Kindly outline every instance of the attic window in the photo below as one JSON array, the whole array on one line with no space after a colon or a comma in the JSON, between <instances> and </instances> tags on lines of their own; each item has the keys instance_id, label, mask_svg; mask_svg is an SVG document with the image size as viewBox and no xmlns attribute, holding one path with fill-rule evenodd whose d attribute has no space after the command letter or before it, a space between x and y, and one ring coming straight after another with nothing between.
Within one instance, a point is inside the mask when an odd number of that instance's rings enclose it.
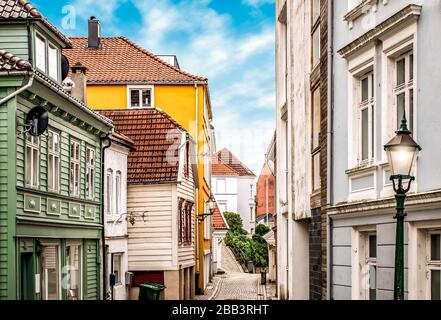
<instances>
[{"instance_id":1,"label":"attic window","mask_svg":"<svg viewBox=\"0 0 441 320\"><path fill-rule=\"evenodd\" d=\"M150 87L129 87L128 90L128 108L152 108L153 106L153 87L149 86Z\"/></svg>"},{"instance_id":2,"label":"attic window","mask_svg":"<svg viewBox=\"0 0 441 320\"><path fill-rule=\"evenodd\" d=\"M47 40L47 39L38 33L36 33L35 40L35 63L37 68L57 82L59 79L59 72L60 56L58 48Z\"/></svg>"}]
</instances>

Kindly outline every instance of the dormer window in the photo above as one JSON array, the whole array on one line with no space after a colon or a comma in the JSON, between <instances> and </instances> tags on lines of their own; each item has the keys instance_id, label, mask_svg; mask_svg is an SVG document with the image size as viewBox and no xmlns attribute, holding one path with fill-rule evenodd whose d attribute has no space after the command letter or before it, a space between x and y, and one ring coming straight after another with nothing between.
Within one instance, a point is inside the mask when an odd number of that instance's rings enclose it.
<instances>
[{"instance_id":1,"label":"dormer window","mask_svg":"<svg viewBox=\"0 0 441 320\"><path fill-rule=\"evenodd\" d=\"M59 49L40 34L36 32L35 43L35 64L38 69L50 77L54 80L59 81Z\"/></svg>"}]
</instances>

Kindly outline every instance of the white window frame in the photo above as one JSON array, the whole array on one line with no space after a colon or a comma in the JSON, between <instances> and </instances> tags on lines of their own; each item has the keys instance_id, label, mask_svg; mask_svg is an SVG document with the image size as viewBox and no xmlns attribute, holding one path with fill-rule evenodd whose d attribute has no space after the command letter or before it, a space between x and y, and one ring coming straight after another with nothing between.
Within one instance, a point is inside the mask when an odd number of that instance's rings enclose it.
<instances>
[{"instance_id":1,"label":"white window frame","mask_svg":"<svg viewBox=\"0 0 441 320\"><path fill-rule=\"evenodd\" d=\"M95 173L96 175L95 166L95 150L96 149L91 146L87 146L86 149L86 198L89 199L94 199L95 193ZM89 160L87 157L88 153L89 155Z\"/></svg>"},{"instance_id":2,"label":"white window frame","mask_svg":"<svg viewBox=\"0 0 441 320\"><path fill-rule=\"evenodd\" d=\"M58 47L50 41L41 33L37 31L35 33L35 55L36 67L42 72L52 79L58 82L59 81L60 73L60 66L61 62L60 51ZM37 38L40 38L44 43L44 70L40 67L42 66L37 66ZM51 47L56 50L56 76L55 78L51 75L50 62L49 47Z\"/></svg>"},{"instance_id":3,"label":"white window frame","mask_svg":"<svg viewBox=\"0 0 441 320\"><path fill-rule=\"evenodd\" d=\"M394 113L395 117L396 131L401 123L401 119L398 118L398 96L404 93L405 109L408 127L412 132L414 126L415 98L414 81L415 73L415 57L412 49L402 54L394 60L394 79L395 79L393 91L394 91L395 102L394 107L395 111ZM398 85L397 81L398 75L398 62L403 60L405 61L405 78L403 84ZM413 79L410 78L410 56L413 56ZM411 90L413 93L413 99L412 112L411 114L410 101L410 94Z\"/></svg>"},{"instance_id":4,"label":"white window frame","mask_svg":"<svg viewBox=\"0 0 441 320\"><path fill-rule=\"evenodd\" d=\"M367 226L363 227L352 228L352 246L351 265L353 266L352 271L352 300L369 300L369 294L370 276L365 274L366 270L371 266L377 266L377 258L369 258L369 236L373 235L377 236L376 226ZM377 242L377 256L378 254L378 240ZM377 283L377 279L375 279L375 283ZM377 270L376 275L379 274Z\"/></svg>"},{"instance_id":5,"label":"white window frame","mask_svg":"<svg viewBox=\"0 0 441 320\"><path fill-rule=\"evenodd\" d=\"M56 247L56 254L57 262L56 260L57 276L57 299L55 300L61 300L62 298L62 290L61 285L62 281L61 268L61 246L59 241L44 240L40 242L41 247L42 246L52 246ZM43 280L47 280L47 273L42 271L44 271L45 270L40 270L40 283L41 287L40 290L42 299L45 300L45 293L47 296L48 287L48 283Z\"/></svg>"},{"instance_id":6,"label":"white window frame","mask_svg":"<svg viewBox=\"0 0 441 320\"><path fill-rule=\"evenodd\" d=\"M53 130L49 130L48 145L48 190L52 192L60 192L60 164L61 142L61 138L59 133ZM58 150L55 150L55 136L58 141ZM52 134L52 145L49 138ZM49 177L51 172L52 176L52 182ZM58 170L55 169L58 168Z\"/></svg>"},{"instance_id":7,"label":"white window frame","mask_svg":"<svg viewBox=\"0 0 441 320\"><path fill-rule=\"evenodd\" d=\"M441 259L439 260L431 260L431 235L436 234L441 236L441 229L437 229L439 230L430 230L426 232L426 270L427 274L426 279L427 279L426 284L426 299L431 300L431 271L434 270L439 270L441 273Z\"/></svg>"},{"instance_id":8,"label":"white window frame","mask_svg":"<svg viewBox=\"0 0 441 320\"><path fill-rule=\"evenodd\" d=\"M433 220L417 221L408 223L408 300L415 300L430 299L430 277L427 272L430 254L430 248L428 245L428 234L435 232L441 232L441 221L439 218L438 213L434 213Z\"/></svg>"},{"instance_id":9,"label":"white window frame","mask_svg":"<svg viewBox=\"0 0 441 320\"><path fill-rule=\"evenodd\" d=\"M78 284L79 284L78 296L78 300L82 300L83 298L83 250L83 246L81 241L70 241L66 242L66 249L70 246L78 246L79 248L79 274Z\"/></svg>"},{"instance_id":10,"label":"white window frame","mask_svg":"<svg viewBox=\"0 0 441 320\"><path fill-rule=\"evenodd\" d=\"M110 216L114 215L113 214L112 210L113 196L113 171L112 169L108 169L106 173L106 183L105 181L106 187L106 202L105 206L106 214Z\"/></svg>"},{"instance_id":11,"label":"white window frame","mask_svg":"<svg viewBox=\"0 0 441 320\"><path fill-rule=\"evenodd\" d=\"M372 69L358 79L358 98L359 96L357 113L358 119L358 150L357 161L359 166L374 163L375 155L375 90L374 86L375 76ZM365 159L363 159L363 132L362 113L364 110L368 110L368 157ZM368 79L368 99L363 101L362 95L363 93L362 84L364 79Z\"/></svg>"},{"instance_id":12,"label":"white window frame","mask_svg":"<svg viewBox=\"0 0 441 320\"><path fill-rule=\"evenodd\" d=\"M127 109L148 109L155 108L154 101L154 86L152 85L140 85L142 86L136 85L130 85L128 86L127 87ZM134 90L140 90L138 91L146 90L150 90L151 92L151 105L146 107L143 107L142 100L142 92L140 92L139 103L140 107L132 107L131 104L131 91Z\"/></svg>"},{"instance_id":13,"label":"white window frame","mask_svg":"<svg viewBox=\"0 0 441 320\"><path fill-rule=\"evenodd\" d=\"M122 178L121 171L117 171L115 177L115 214L119 216L121 214L122 208L121 209L122 201L122 189L121 191L122 185Z\"/></svg>"},{"instance_id":14,"label":"white window frame","mask_svg":"<svg viewBox=\"0 0 441 320\"><path fill-rule=\"evenodd\" d=\"M114 252L116 253L111 253L112 264L112 268L111 272L114 273L115 269L114 260L115 257L119 257L119 270L118 279L115 278L115 286L118 286L123 284L122 274L123 272L123 265L124 253L118 252Z\"/></svg>"},{"instance_id":15,"label":"white window frame","mask_svg":"<svg viewBox=\"0 0 441 320\"><path fill-rule=\"evenodd\" d=\"M26 168L25 177L26 186L33 188L39 188L39 180L40 172L39 168L40 160L40 141L39 137L35 137L27 133L26 136L26 152L25 159L26 163L25 168ZM30 154L30 159L28 159L28 149L32 150ZM28 164L30 161L30 171L27 170ZM35 157L37 157L37 161L35 161ZM28 183L28 178L30 179Z\"/></svg>"},{"instance_id":16,"label":"white window frame","mask_svg":"<svg viewBox=\"0 0 441 320\"><path fill-rule=\"evenodd\" d=\"M69 185L70 189L69 191L71 196L78 197L79 197L80 193L80 186L81 180L80 182L81 168L81 144L79 141L71 139L70 144L70 164L69 171L70 169ZM72 154L72 145L78 146L78 158L76 158L75 153L76 148L74 147L74 154ZM77 166L78 168L78 173L79 174L75 175L75 168L72 173L72 165ZM72 179L72 174L73 176L73 182Z\"/></svg>"},{"instance_id":17,"label":"white window frame","mask_svg":"<svg viewBox=\"0 0 441 320\"><path fill-rule=\"evenodd\" d=\"M216 181L216 193L219 194L226 194L227 192L227 179L223 178L217 178ZM219 189L220 184L218 183L223 182L224 184L224 189L222 192L220 188Z\"/></svg>"}]
</instances>

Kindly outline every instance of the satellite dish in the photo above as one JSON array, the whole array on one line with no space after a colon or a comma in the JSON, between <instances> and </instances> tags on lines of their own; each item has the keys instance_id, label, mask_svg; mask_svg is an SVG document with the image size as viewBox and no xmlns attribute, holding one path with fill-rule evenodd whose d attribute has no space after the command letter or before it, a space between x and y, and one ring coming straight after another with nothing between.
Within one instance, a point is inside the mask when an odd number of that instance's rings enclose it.
<instances>
[{"instance_id":1,"label":"satellite dish","mask_svg":"<svg viewBox=\"0 0 441 320\"><path fill-rule=\"evenodd\" d=\"M62 81L65 80L69 73L70 67L69 62L66 56L64 55L62 55L61 60L61 65L62 77Z\"/></svg>"},{"instance_id":2,"label":"satellite dish","mask_svg":"<svg viewBox=\"0 0 441 320\"><path fill-rule=\"evenodd\" d=\"M48 126L48 112L43 107L39 106L30 110L26 117L25 121L25 125L28 130L29 134L33 136L39 136L43 134L46 130Z\"/></svg>"}]
</instances>

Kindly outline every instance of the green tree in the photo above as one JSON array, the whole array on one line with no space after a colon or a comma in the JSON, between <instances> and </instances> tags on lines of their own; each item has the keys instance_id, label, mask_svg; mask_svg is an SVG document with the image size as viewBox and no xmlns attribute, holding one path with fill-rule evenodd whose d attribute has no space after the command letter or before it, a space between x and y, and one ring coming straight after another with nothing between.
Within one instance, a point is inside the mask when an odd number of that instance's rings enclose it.
<instances>
[{"instance_id":1,"label":"green tree","mask_svg":"<svg viewBox=\"0 0 441 320\"><path fill-rule=\"evenodd\" d=\"M270 231L270 228L263 224L258 224L255 230L255 234L262 236L263 236Z\"/></svg>"}]
</instances>

